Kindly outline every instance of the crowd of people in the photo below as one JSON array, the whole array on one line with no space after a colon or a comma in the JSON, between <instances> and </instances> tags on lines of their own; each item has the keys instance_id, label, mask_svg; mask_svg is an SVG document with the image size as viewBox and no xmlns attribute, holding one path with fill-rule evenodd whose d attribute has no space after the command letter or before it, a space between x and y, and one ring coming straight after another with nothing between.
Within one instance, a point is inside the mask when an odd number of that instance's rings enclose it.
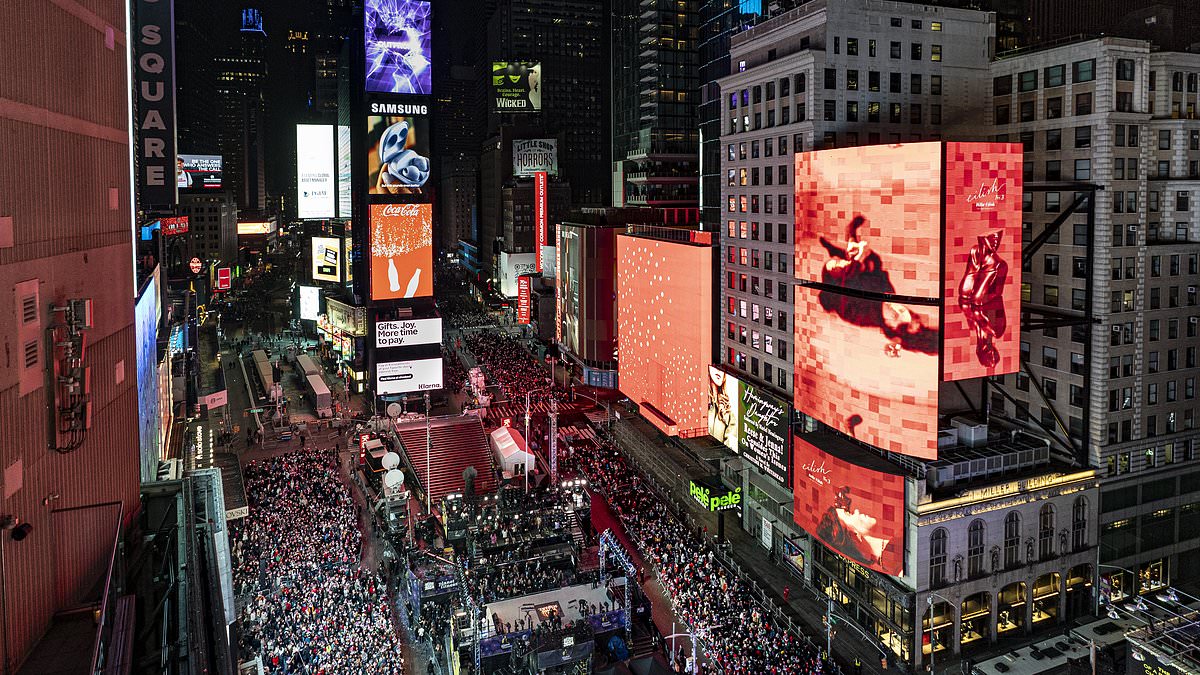
<instances>
[{"instance_id":1,"label":"crowd of people","mask_svg":"<svg viewBox=\"0 0 1200 675\"><path fill-rule=\"evenodd\" d=\"M438 305L444 319L450 328L460 329L483 328L493 327L497 325L497 321L495 317L487 312L481 305L466 297L459 296L439 301Z\"/></svg>"},{"instance_id":2,"label":"crowd of people","mask_svg":"<svg viewBox=\"0 0 1200 675\"><path fill-rule=\"evenodd\" d=\"M361 566L362 539L356 506L339 474L335 450L314 448L290 452L246 465L245 482L250 515L229 525L235 585L239 592L240 647L245 658L261 657L265 673L337 675L403 675L403 661L384 579Z\"/></svg>"},{"instance_id":3,"label":"crowd of people","mask_svg":"<svg viewBox=\"0 0 1200 675\"><path fill-rule=\"evenodd\" d=\"M505 401L524 400L525 393L548 386L549 376L546 367L536 362L523 344L512 335L502 331L478 331L463 334L464 346L487 373L490 382L497 383L501 391L500 400Z\"/></svg>"},{"instance_id":4,"label":"crowd of people","mask_svg":"<svg viewBox=\"0 0 1200 675\"><path fill-rule=\"evenodd\" d=\"M708 652L723 672L730 675L799 673L840 675L840 668L823 660L818 649L777 624L754 599L742 581L717 561L712 550L704 545L702 538L670 513L662 501L647 490L637 488L639 476L623 454L610 444L604 441L574 455L579 467L588 477L593 488L606 497L636 547L655 569L677 612L709 648Z\"/></svg>"}]
</instances>

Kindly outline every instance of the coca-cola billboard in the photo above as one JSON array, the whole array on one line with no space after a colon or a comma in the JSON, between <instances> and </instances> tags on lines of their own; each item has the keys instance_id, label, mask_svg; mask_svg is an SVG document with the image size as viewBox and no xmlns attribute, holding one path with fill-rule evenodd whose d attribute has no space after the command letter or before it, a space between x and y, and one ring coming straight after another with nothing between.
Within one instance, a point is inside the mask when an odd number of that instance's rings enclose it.
<instances>
[{"instance_id":1,"label":"coca-cola billboard","mask_svg":"<svg viewBox=\"0 0 1200 675\"><path fill-rule=\"evenodd\" d=\"M374 300L408 299L433 296L433 269L432 204L371 204L370 209L370 296Z\"/></svg>"}]
</instances>

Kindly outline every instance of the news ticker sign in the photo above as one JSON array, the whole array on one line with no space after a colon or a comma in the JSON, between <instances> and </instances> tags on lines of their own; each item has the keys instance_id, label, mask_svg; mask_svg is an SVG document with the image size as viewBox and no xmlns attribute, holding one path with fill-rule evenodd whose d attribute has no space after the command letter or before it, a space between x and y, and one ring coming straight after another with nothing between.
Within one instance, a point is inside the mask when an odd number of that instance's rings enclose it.
<instances>
[{"instance_id":1,"label":"news ticker sign","mask_svg":"<svg viewBox=\"0 0 1200 675\"><path fill-rule=\"evenodd\" d=\"M435 344L440 344L442 339L442 318L430 318L395 321L381 321L376 323L376 348L383 348Z\"/></svg>"},{"instance_id":2,"label":"news ticker sign","mask_svg":"<svg viewBox=\"0 0 1200 675\"><path fill-rule=\"evenodd\" d=\"M443 366L441 358L434 358L395 362L378 363L376 367L376 395L398 394L438 390L442 388Z\"/></svg>"},{"instance_id":3,"label":"news ticker sign","mask_svg":"<svg viewBox=\"0 0 1200 675\"><path fill-rule=\"evenodd\" d=\"M536 255L536 272L543 273L543 258L542 249L547 245L547 236L548 218L547 214L548 204L548 174L544 171L539 171L534 174L534 211L536 235L535 251Z\"/></svg>"}]
</instances>

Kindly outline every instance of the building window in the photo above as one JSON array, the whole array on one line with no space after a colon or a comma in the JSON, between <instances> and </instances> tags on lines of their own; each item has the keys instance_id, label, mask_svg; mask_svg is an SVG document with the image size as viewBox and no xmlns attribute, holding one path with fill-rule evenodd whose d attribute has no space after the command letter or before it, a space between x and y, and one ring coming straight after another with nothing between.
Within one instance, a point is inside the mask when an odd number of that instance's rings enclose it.
<instances>
[{"instance_id":1,"label":"building window","mask_svg":"<svg viewBox=\"0 0 1200 675\"><path fill-rule=\"evenodd\" d=\"M1075 115L1087 115L1092 113L1092 93L1078 93L1075 98Z\"/></svg>"},{"instance_id":2,"label":"building window","mask_svg":"<svg viewBox=\"0 0 1200 675\"><path fill-rule=\"evenodd\" d=\"M938 62L942 61L942 45L938 44L931 44L931 61Z\"/></svg>"},{"instance_id":3,"label":"building window","mask_svg":"<svg viewBox=\"0 0 1200 675\"><path fill-rule=\"evenodd\" d=\"M1055 512L1052 504L1046 504L1040 509L1039 516L1039 558L1043 560L1050 558L1054 553L1053 539L1055 526Z\"/></svg>"},{"instance_id":4,"label":"building window","mask_svg":"<svg viewBox=\"0 0 1200 675\"><path fill-rule=\"evenodd\" d=\"M1090 59L1072 63L1072 82L1079 83L1093 81L1095 78L1095 59Z\"/></svg>"},{"instance_id":5,"label":"building window","mask_svg":"<svg viewBox=\"0 0 1200 675\"><path fill-rule=\"evenodd\" d=\"M1074 178L1077 180L1090 180L1091 176L1091 166L1090 159L1077 159L1074 163Z\"/></svg>"},{"instance_id":6,"label":"building window","mask_svg":"<svg viewBox=\"0 0 1200 675\"><path fill-rule=\"evenodd\" d=\"M1004 526L1004 562L1005 568L1012 568L1020 565L1020 547L1021 531L1020 514L1016 511L1011 511L1006 515Z\"/></svg>"},{"instance_id":7,"label":"building window","mask_svg":"<svg viewBox=\"0 0 1200 675\"><path fill-rule=\"evenodd\" d=\"M947 533L944 528L938 528L930 536L929 581L931 587L938 587L946 583L946 563Z\"/></svg>"},{"instance_id":8,"label":"building window","mask_svg":"<svg viewBox=\"0 0 1200 675\"><path fill-rule=\"evenodd\" d=\"M993 77L993 95L998 96L1010 95L1012 91L1012 75L1004 75L1002 76Z\"/></svg>"},{"instance_id":9,"label":"building window","mask_svg":"<svg viewBox=\"0 0 1200 675\"><path fill-rule=\"evenodd\" d=\"M1135 77L1135 61L1131 59L1117 59L1116 64L1116 79L1123 81L1133 81Z\"/></svg>"},{"instance_id":10,"label":"building window","mask_svg":"<svg viewBox=\"0 0 1200 675\"><path fill-rule=\"evenodd\" d=\"M910 50L910 56L911 60L918 61L923 58L923 48L922 43L911 43Z\"/></svg>"},{"instance_id":11,"label":"building window","mask_svg":"<svg viewBox=\"0 0 1200 675\"><path fill-rule=\"evenodd\" d=\"M1092 135L1090 126L1075 127L1075 148L1087 148L1091 147L1091 141Z\"/></svg>"},{"instance_id":12,"label":"building window","mask_svg":"<svg viewBox=\"0 0 1200 675\"><path fill-rule=\"evenodd\" d=\"M1044 86L1048 88L1053 87L1062 86L1065 82L1065 65L1057 65L1045 68L1043 72Z\"/></svg>"},{"instance_id":13,"label":"building window","mask_svg":"<svg viewBox=\"0 0 1200 675\"><path fill-rule=\"evenodd\" d=\"M1030 70L1019 73L1018 78L1018 92L1027 92L1037 90L1038 74L1036 70Z\"/></svg>"},{"instance_id":14,"label":"building window","mask_svg":"<svg viewBox=\"0 0 1200 675\"><path fill-rule=\"evenodd\" d=\"M970 524L968 535L968 574L971 579L981 576L985 573L983 558L986 530L984 522L980 519L976 519Z\"/></svg>"}]
</instances>

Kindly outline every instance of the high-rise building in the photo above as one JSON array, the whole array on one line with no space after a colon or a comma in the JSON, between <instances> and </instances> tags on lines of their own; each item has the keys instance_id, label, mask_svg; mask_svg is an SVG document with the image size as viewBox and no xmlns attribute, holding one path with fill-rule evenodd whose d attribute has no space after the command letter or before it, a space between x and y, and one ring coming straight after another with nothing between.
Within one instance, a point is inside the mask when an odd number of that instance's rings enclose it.
<instances>
[{"instance_id":1,"label":"high-rise building","mask_svg":"<svg viewBox=\"0 0 1200 675\"><path fill-rule=\"evenodd\" d=\"M811 149L940 139L943 128L970 119L986 98L992 16L986 13L894 2L880 4L858 0L831 2L817 0L760 22L730 38L733 72L721 80L722 228L725 232L722 277L723 302L748 308L736 316L724 315L722 361L746 377L790 399L793 386L791 323L793 311L793 155ZM762 334L757 349L742 335Z\"/></svg>"},{"instance_id":2,"label":"high-rise building","mask_svg":"<svg viewBox=\"0 0 1200 675\"><path fill-rule=\"evenodd\" d=\"M699 0L613 0L612 112L613 206L694 207L699 199L697 106L698 80Z\"/></svg>"},{"instance_id":3,"label":"high-rise building","mask_svg":"<svg viewBox=\"0 0 1200 675\"><path fill-rule=\"evenodd\" d=\"M489 61L525 61L541 63L541 113L514 113L489 110L489 133L507 124L533 129L548 137L562 136L560 151L562 176L572 185L572 204L582 206L600 206L607 203L609 180L599 168L610 160L609 102L610 92L609 3L592 0L499 0L487 25L486 36ZM487 63L481 74L490 93L492 85L492 63ZM494 98L489 94L485 99L490 108Z\"/></svg>"},{"instance_id":4,"label":"high-rise building","mask_svg":"<svg viewBox=\"0 0 1200 675\"><path fill-rule=\"evenodd\" d=\"M698 74L699 79L698 126L700 137L700 195L701 221L707 229L716 229L722 221L721 206L721 158L720 145L722 116L720 79L730 74L730 37L760 14L762 3L727 0L702 0L700 7L700 28Z\"/></svg>"},{"instance_id":5,"label":"high-rise building","mask_svg":"<svg viewBox=\"0 0 1200 675\"><path fill-rule=\"evenodd\" d=\"M216 57L217 91L219 104L217 136L220 153L224 158L225 184L236 196L240 210L261 211L267 207L265 170L266 100L263 89L267 71L265 55L266 39L261 11L246 8L242 13L237 38L227 52Z\"/></svg>"},{"instance_id":6,"label":"high-rise building","mask_svg":"<svg viewBox=\"0 0 1200 675\"><path fill-rule=\"evenodd\" d=\"M238 261L238 238L237 234L238 210L232 192L222 191L214 193L182 193L179 199L179 214L189 218L189 231L185 236L190 244L190 252L201 259L206 268L234 266Z\"/></svg>"},{"instance_id":7,"label":"high-rise building","mask_svg":"<svg viewBox=\"0 0 1200 675\"><path fill-rule=\"evenodd\" d=\"M88 4L87 12L66 11L51 3L6 3L0 7L0 56L6 67L0 90L0 125L7 168L0 177L0 333L5 361L0 373L0 464L3 468L3 510L0 514L3 559L0 574L0 662L5 672L51 672L63 663L62 640L42 640L54 625L86 610L87 620L65 630L87 646L71 654L85 670L101 667L90 661L95 627L92 610L106 600L106 578L125 528L139 511L138 351L153 359L155 343L136 345L131 132L131 70L125 1L102 0ZM118 597L124 580L117 577L112 588ZM106 606L115 617L115 603Z\"/></svg>"},{"instance_id":8,"label":"high-rise building","mask_svg":"<svg viewBox=\"0 0 1200 675\"><path fill-rule=\"evenodd\" d=\"M1200 506L1200 433L1196 424L1200 306L1200 219L1196 209L1200 171L1200 120L1196 119L1200 73L1200 54L1154 51L1146 41L1104 37L1021 54L993 62L988 115L996 138L1025 144L1025 181L1047 184L1042 190L1025 193L1025 297L1039 311L1039 327L1021 335L1029 370L1005 377L1003 387L992 396L991 409L1056 439L1056 450L1102 470L1099 561L1118 594L1146 593L1200 573ZM1085 201L1067 216L1083 193L1079 183L1099 186L1090 228Z\"/></svg>"}]
</instances>

